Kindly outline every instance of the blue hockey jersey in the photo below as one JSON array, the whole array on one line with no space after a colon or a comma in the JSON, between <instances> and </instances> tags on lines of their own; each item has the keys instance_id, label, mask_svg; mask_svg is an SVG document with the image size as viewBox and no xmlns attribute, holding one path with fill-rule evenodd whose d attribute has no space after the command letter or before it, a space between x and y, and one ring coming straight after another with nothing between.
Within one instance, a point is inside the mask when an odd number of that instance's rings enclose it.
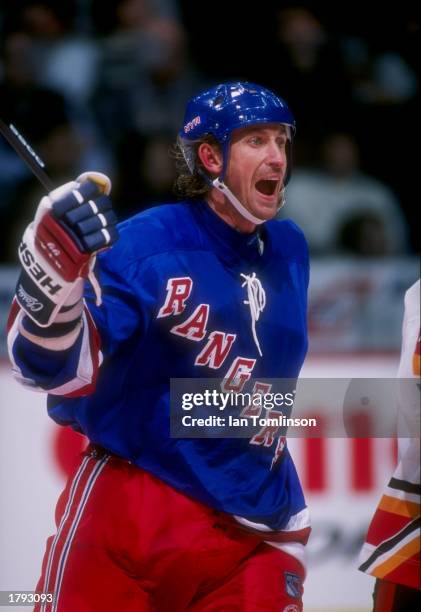
<instances>
[{"instance_id":1,"label":"blue hockey jersey","mask_svg":"<svg viewBox=\"0 0 421 612\"><path fill-rule=\"evenodd\" d=\"M91 290L87 288L83 329L76 343L66 351L52 351L34 345L14 328L11 333L10 345L15 374L22 382L49 391L48 412L57 423L70 425L91 441L147 470L183 493L217 509L276 530L304 527L299 518L305 515L305 502L292 459L281 436L262 437L251 444L249 439L172 439L169 429L170 378L215 378L241 380L246 391L248 378L297 378L307 350L306 311L309 267L306 243L301 231L290 221L268 221L261 228L260 233L242 234L228 225L204 202L185 202L157 207L141 213L121 224L119 242L98 257L98 270L103 302L98 308ZM252 314L250 287L265 297L259 317Z\"/></svg>"}]
</instances>

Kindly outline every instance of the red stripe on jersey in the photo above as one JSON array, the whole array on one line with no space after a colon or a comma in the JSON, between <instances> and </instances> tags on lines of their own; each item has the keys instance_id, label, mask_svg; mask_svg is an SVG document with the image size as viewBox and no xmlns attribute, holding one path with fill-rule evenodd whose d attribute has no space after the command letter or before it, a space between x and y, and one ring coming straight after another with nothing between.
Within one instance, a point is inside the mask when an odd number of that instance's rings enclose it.
<instances>
[{"instance_id":1,"label":"red stripe on jersey","mask_svg":"<svg viewBox=\"0 0 421 612\"><path fill-rule=\"evenodd\" d=\"M16 299L17 298L13 298L12 304L9 313L7 321L6 328L7 333L10 331L21 309Z\"/></svg>"},{"instance_id":2,"label":"red stripe on jersey","mask_svg":"<svg viewBox=\"0 0 421 612\"><path fill-rule=\"evenodd\" d=\"M380 509L377 509L368 530L366 541L370 544L376 546L395 535L408 524L414 520L410 517L407 517L388 512Z\"/></svg>"}]
</instances>

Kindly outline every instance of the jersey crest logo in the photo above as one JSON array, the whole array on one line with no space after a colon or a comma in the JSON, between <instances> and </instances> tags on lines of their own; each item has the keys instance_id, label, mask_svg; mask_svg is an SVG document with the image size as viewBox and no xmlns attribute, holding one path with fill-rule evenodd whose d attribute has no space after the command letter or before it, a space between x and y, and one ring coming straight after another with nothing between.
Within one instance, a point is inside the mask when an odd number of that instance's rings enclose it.
<instances>
[{"instance_id":1,"label":"jersey crest logo","mask_svg":"<svg viewBox=\"0 0 421 612\"><path fill-rule=\"evenodd\" d=\"M297 599L301 597L302 589L301 578L296 574L289 572L284 572L285 584L285 589L288 596ZM294 609L296 608L291 608Z\"/></svg>"}]
</instances>

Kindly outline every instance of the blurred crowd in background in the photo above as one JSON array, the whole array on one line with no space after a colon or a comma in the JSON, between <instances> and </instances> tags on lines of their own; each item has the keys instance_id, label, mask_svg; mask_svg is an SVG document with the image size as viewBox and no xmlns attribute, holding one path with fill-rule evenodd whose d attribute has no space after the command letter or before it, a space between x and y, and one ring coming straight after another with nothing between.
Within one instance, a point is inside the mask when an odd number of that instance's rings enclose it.
<instances>
[{"instance_id":1,"label":"blurred crowd in background","mask_svg":"<svg viewBox=\"0 0 421 612\"><path fill-rule=\"evenodd\" d=\"M417 46L421 27L416 9L379 4L378 14L370 8L370 17L350 2L336 3L336 8L321 8L311 2L289 3L271 0L247 6L244 2L214 0L210 3L186 0L3 0L0 7L0 118L17 126L41 157L54 183L59 185L90 169L105 172L112 178L114 204L120 220L144 208L173 199L174 166L168 152L180 128L187 99L209 85L234 79L249 80L271 88L288 101L297 119L293 178L287 190L287 205L280 215L294 219L305 231L313 255L349 254L362 257L381 257L410 254L419 251L415 229L418 194L415 185L418 169L416 152L420 86ZM16 248L23 229L32 217L43 190L8 144L0 137L0 261L17 263Z\"/></svg>"}]
</instances>

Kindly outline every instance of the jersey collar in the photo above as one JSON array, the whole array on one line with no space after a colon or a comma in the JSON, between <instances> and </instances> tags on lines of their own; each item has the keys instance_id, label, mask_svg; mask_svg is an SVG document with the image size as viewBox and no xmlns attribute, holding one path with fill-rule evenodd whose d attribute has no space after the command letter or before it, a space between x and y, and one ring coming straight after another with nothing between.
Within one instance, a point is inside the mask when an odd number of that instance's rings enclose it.
<instances>
[{"instance_id":1,"label":"jersey collar","mask_svg":"<svg viewBox=\"0 0 421 612\"><path fill-rule=\"evenodd\" d=\"M249 234L240 232L232 227L216 214L206 201L201 201L192 203L192 207L200 226L204 238L212 250L216 251L219 256L240 262L245 261L249 263L257 262L262 259L262 253L265 249L262 250L262 240L264 244L264 229L260 228Z\"/></svg>"}]
</instances>

